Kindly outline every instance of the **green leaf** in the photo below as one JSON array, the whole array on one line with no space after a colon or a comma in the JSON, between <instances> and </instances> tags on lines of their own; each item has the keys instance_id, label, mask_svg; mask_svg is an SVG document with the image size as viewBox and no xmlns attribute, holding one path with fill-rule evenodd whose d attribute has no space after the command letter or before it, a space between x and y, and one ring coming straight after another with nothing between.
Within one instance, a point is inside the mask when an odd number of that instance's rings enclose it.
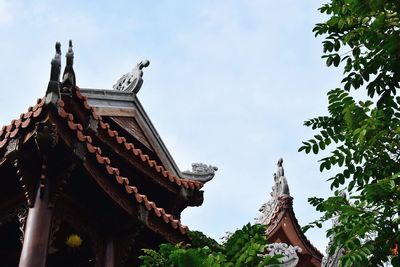
<instances>
[{"instance_id":1,"label":"green leaf","mask_svg":"<svg viewBox=\"0 0 400 267\"><path fill-rule=\"evenodd\" d=\"M313 153L316 154L318 153L319 149L317 144L314 144L312 147Z\"/></svg>"}]
</instances>

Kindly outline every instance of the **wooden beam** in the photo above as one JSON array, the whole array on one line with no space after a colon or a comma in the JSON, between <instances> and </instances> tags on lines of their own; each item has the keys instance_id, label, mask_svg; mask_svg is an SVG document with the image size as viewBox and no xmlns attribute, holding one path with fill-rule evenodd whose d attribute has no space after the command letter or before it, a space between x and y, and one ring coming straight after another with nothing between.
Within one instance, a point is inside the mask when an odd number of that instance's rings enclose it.
<instances>
[{"instance_id":1,"label":"wooden beam","mask_svg":"<svg viewBox=\"0 0 400 267\"><path fill-rule=\"evenodd\" d=\"M134 117L135 115L135 110L132 108L118 108L100 107L94 107L95 112L99 115L104 116L111 116L130 117Z\"/></svg>"}]
</instances>

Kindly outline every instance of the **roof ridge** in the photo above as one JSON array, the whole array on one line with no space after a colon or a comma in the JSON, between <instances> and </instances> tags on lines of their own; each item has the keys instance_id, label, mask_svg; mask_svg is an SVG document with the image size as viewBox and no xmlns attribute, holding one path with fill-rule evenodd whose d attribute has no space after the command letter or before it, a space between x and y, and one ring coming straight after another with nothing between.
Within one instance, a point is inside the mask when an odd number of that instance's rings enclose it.
<instances>
[{"instance_id":1,"label":"roof ridge","mask_svg":"<svg viewBox=\"0 0 400 267\"><path fill-rule=\"evenodd\" d=\"M319 249L315 247L307 237L303 231L302 232L301 227L297 219L294 211L292 206L292 208L289 210L293 213L294 221L296 225L296 231L298 231L303 238L308 244L313 249L323 257L324 255Z\"/></svg>"},{"instance_id":2,"label":"roof ridge","mask_svg":"<svg viewBox=\"0 0 400 267\"><path fill-rule=\"evenodd\" d=\"M125 149L132 152L135 156L140 158L143 162L147 162L149 166L153 168L157 173L161 174L164 178L168 178L171 182L175 182L179 186L183 185L187 190L190 186L191 189L199 189L203 187L203 183L197 181L193 181L175 176L161 165L158 165L156 161L150 158L148 154L143 154L141 150L137 148L136 149L132 143L127 142L125 137L119 135L118 131L112 130L109 124L104 122L103 121L101 116L97 114L87 101L87 97L82 95L78 86L76 86L74 91L77 98L83 102L83 106L90 112L92 117L99 123L100 128L106 132L108 136L114 139L118 144L123 145Z\"/></svg>"},{"instance_id":3,"label":"roof ridge","mask_svg":"<svg viewBox=\"0 0 400 267\"><path fill-rule=\"evenodd\" d=\"M153 210L157 217L162 217L165 223L168 223L175 229L179 228L181 234L186 234L188 230L188 226L182 225L179 219L175 219L171 214L165 212L165 210L156 206L155 202L148 199L146 195L140 194L137 187L129 185L129 179L120 175L119 169L111 166L111 160L107 157L102 156L101 148L92 145L92 138L89 136L84 134L82 125L78 123L75 123L73 114L67 112L64 108L64 102L61 100L59 100L58 105L58 115L62 118L67 120L67 124L70 129L76 132L76 136L79 141L85 143L87 149L90 153L95 155L97 163L105 166L106 170L109 174L114 176L117 183L124 186L125 190L128 194L133 194L137 203L143 204L148 211Z\"/></svg>"}]
</instances>

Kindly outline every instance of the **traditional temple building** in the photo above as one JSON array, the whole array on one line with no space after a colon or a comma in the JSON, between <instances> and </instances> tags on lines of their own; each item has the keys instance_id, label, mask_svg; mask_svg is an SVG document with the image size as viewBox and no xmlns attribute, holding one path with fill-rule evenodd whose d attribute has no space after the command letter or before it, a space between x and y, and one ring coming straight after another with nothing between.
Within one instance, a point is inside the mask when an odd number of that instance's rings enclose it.
<instances>
[{"instance_id":1,"label":"traditional temple building","mask_svg":"<svg viewBox=\"0 0 400 267\"><path fill-rule=\"evenodd\" d=\"M311 244L304 234L296 218L293 208L293 199L290 195L288 183L284 173L283 162L281 158L277 164L277 171L274 175L274 185L271 194L271 199L260 208L261 215L256 219L256 223L265 224L267 227L267 232L269 244L267 250L267 254L272 255L279 254L283 255L282 262L282 267L320 267L323 256L321 252Z\"/></svg>"},{"instance_id":2,"label":"traditional temple building","mask_svg":"<svg viewBox=\"0 0 400 267\"><path fill-rule=\"evenodd\" d=\"M175 243L188 240L187 227L180 222L180 214L187 206L200 206L203 201L203 184L213 178L216 167L194 163L192 171L181 172L168 151L136 96L142 84L143 68L149 65L149 61L143 61L119 80L112 90L79 89L76 85L73 63L73 49L70 41L65 70L60 81L61 59L60 43L56 43L56 54L51 63L51 74L46 93L36 104L0 130L0 175L1 179L0 194L0 265L25 267L64 266L136 266L142 248L156 248L162 241Z\"/></svg>"}]
</instances>

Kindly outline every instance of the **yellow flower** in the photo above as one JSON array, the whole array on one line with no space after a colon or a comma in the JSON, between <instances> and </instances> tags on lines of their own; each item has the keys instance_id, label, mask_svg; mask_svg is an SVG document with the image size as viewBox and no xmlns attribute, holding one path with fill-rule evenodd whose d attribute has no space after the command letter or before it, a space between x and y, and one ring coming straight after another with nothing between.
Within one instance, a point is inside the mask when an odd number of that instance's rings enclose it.
<instances>
[{"instance_id":1,"label":"yellow flower","mask_svg":"<svg viewBox=\"0 0 400 267\"><path fill-rule=\"evenodd\" d=\"M82 242L82 240L80 236L76 234L73 234L68 237L67 237L66 241L66 245L72 248L76 248L80 246L81 246Z\"/></svg>"}]
</instances>

